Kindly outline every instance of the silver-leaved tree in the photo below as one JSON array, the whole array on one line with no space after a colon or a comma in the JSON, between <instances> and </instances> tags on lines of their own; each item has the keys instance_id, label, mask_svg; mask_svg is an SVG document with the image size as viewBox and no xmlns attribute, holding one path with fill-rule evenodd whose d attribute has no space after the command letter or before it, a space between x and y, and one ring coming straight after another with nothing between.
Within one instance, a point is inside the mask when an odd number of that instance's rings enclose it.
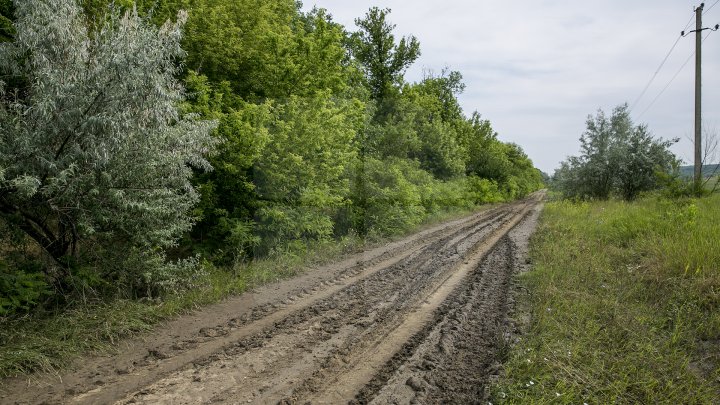
<instances>
[{"instance_id":1,"label":"silver-leaved tree","mask_svg":"<svg viewBox=\"0 0 720 405\"><path fill-rule=\"evenodd\" d=\"M13 42L0 44L0 221L31 238L51 260L47 271L61 277L67 276L73 268L91 263L93 268L106 271L109 262L115 273L134 266L136 276L151 278L150 267L164 264L163 250L174 245L181 234L193 225L188 212L199 197L190 182L193 168L211 169L204 157L212 150L215 142L210 134L216 123L181 115L176 107L183 98L183 89L176 77L184 53L180 47L181 28L186 16L179 14L177 23L167 23L158 29L133 13L111 12L97 30L89 32L81 10L74 0L17 0L16 5L16 36Z\"/></svg>"}]
</instances>

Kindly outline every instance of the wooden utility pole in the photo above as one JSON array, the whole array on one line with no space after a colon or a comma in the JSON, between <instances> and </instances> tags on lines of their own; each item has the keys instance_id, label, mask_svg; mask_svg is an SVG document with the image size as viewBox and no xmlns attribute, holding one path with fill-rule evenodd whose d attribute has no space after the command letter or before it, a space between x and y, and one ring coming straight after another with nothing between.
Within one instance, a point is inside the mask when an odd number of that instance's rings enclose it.
<instances>
[{"instance_id":1,"label":"wooden utility pole","mask_svg":"<svg viewBox=\"0 0 720 405\"><path fill-rule=\"evenodd\" d=\"M708 30L717 31L720 27L720 23L711 28L702 28L702 17L704 9L704 3L695 9L696 17L696 29L689 32L682 31L680 35L684 37L694 32L696 35L696 50L695 54L696 58L695 98L695 120L694 124L695 128L694 163L694 187L696 192L700 192L702 181L702 114L701 105L702 101L701 94L701 83L702 41L702 31Z\"/></svg>"},{"instance_id":2,"label":"wooden utility pole","mask_svg":"<svg viewBox=\"0 0 720 405\"><path fill-rule=\"evenodd\" d=\"M700 191L702 176L702 150L701 148L702 134L701 104L702 100L701 95L701 65L702 57L701 53L702 47L702 16L705 3L701 3L699 7L695 9L696 15L696 66L695 89L695 120L694 124L695 134L694 157L694 184L696 192Z\"/></svg>"}]
</instances>

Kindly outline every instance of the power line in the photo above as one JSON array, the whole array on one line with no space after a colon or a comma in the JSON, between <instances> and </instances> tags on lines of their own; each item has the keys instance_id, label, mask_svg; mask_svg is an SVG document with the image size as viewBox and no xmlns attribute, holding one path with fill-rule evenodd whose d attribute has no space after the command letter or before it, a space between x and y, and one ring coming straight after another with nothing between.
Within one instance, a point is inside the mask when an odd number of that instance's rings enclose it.
<instances>
[{"instance_id":1,"label":"power line","mask_svg":"<svg viewBox=\"0 0 720 405\"><path fill-rule=\"evenodd\" d=\"M696 55L694 50L692 53L682 65L680 68L665 86L642 113L638 116L638 120L647 112L664 93L670 86L685 67L692 59ZM709 32L703 39L703 43L710 35Z\"/></svg>"},{"instance_id":2,"label":"power line","mask_svg":"<svg viewBox=\"0 0 720 405\"><path fill-rule=\"evenodd\" d=\"M666 85L660 92L652 101L644 111L638 116L638 120L648 111L663 94L669 87L676 78L682 71L685 67L692 59L695 54L694 51L683 64L680 68Z\"/></svg>"},{"instance_id":3,"label":"power line","mask_svg":"<svg viewBox=\"0 0 720 405\"><path fill-rule=\"evenodd\" d=\"M651 78L643 89L639 96L638 96L632 104L629 110L631 113L635 107L645 94L669 58L679 42L682 37L680 34L658 67L655 71ZM685 27L682 31L686 31L692 23L694 18L694 14L688 22Z\"/></svg>"},{"instance_id":4,"label":"power line","mask_svg":"<svg viewBox=\"0 0 720 405\"><path fill-rule=\"evenodd\" d=\"M715 3L714 3L707 9L703 12L703 15L710 11L710 9L711 9L720 2L720 0L716 0Z\"/></svg>"},{"instance_id":5,"label":"power line","mask_svg":"<svg viewBox=\"0 0 720 405\"><path fill-rule=\"evenodd\" d=\"M695 18L695 14L693 12L693 14L690 18L688 22L682 31L687 31L688 28L690 28Z\"/></svg>"},{"instance_id":6,"label":"power line","mask_svg":"<svg viewBox=\"0 0 720 405\"><path fill-rule=\"evenodd\" d=\"M640 94L632 104L630 108L630 113L645 94L670 56L676 47L682 37L683 36L678 36L675 42L650 79Z\"/></svg>"}]
</instances>

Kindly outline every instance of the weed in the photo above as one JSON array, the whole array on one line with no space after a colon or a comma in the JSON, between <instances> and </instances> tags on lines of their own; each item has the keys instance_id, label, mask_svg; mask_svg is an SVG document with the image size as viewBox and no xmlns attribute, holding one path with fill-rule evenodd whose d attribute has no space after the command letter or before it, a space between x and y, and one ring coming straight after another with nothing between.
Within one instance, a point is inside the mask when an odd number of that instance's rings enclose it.
<instances>
[{"instance_id":1,"label":"weed","mask_svg":"<svg viewBox=\"0 0 720 405\"><path fill-rule=\"evenodd\" d=\"M720 224L720 195L703 199L667 200L652 196L632 203L612 201L590 203L552 202L547 204L531 250L534 269L520 278L532 293L523 305L531 310L532 321L526 334L508 355L505 377L492 389L493 403L720 403L720 283L720 240L716 237Z\"/></svg>"}]
</instances>

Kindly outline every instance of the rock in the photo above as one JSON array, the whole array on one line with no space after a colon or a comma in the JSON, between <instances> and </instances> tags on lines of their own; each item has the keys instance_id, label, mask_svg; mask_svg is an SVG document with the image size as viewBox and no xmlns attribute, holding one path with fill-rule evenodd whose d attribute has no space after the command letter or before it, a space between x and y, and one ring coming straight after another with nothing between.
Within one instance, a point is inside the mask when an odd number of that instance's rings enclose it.
<instances>
[{"instance_id":1,"label":"rock","mask_svg":"<svg viewBox=\"0 0 720 405\"><path fill-rule=\"evenodd\" d=\"M202 336L211 338L216 337L219 335L218 331L214 328L201 328L199 332Z\"/></svg>"},{"instance_id":2,"label":"rock","mask_svg":"<svg viewBox=\"0 0 720 405\"><path fill-rule=\"evenodd\" d=\"M414 376L407 379L406 384L407 385L415 391L417 392L424 391L424 386L421 380L417 377L414 377Z\"/></svg>"},{"instance_id":3,"label":"rock","mask_svg":"<svg viewBox=\"0 0 720 405\"><path fill-rule=\"evenodd\" d=\"M437 365L433 362L429 360L424 360L426 361L423 361L422 365L425 370L433 370L436 366Z\"/></svg>"},{"instance_id":4,"label":"rock","mask_svg":"<svg viewBox=\"0 0 720 405\"><path fill-rule=\"evenodd\" d=\"M170 356L159 349L149 349L148 352L150 357L161 360L169 358Z\"/></svg>"},{"instance_id":5,"label":"rock","mask_svg":"<svg viewBox=\"0 0 720 405\"><path fill-rule=\"evenodd\" d=\"M130 368L128 367L118 367L115 371L116 373L120 375L129 374L130 372Z\"/></svg>"}]
</instances>

